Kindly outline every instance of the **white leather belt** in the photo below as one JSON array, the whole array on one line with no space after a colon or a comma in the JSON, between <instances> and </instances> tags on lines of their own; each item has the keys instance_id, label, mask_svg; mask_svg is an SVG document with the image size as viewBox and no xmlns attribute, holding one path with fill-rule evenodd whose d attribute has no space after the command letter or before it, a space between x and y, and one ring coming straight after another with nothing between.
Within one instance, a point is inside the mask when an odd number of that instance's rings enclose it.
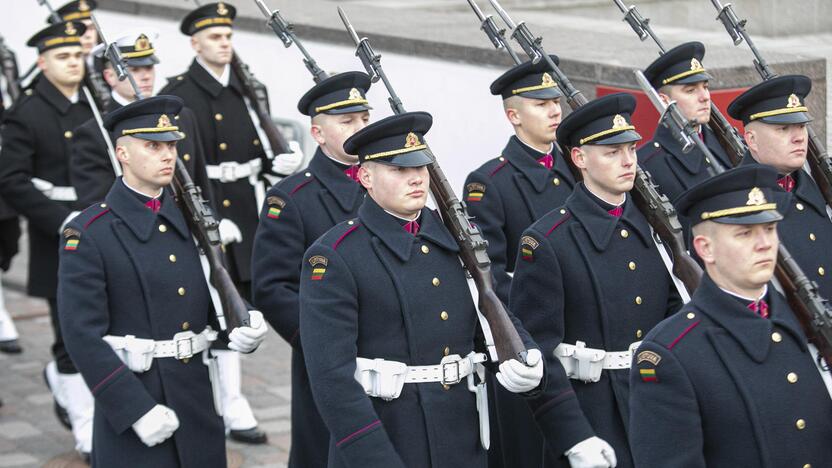
<instances>
[{"instance_id":1,"label":"white leather belt","mask_svg":"<svg viewBox=\"0 0 832 468\"><path fill-rule=\"evenodd\" d=\"M227 162L223 162L218 165L206 165L206 170L208 178L213 180L217 180L223 183L234 182L243 179L248 178L250 183L253 185L257 183L257 179L262 169L262 162L260 158L256 158L244 163L240 163L231 161Z\"/></svg>"},{"instance_id":2,"label":"white leather belt","mask_svg":"<svg viewBox=\"0 0 832 468\"><path fill-rule=\"evenodd\" d=\"M379 359L370 359L358 357L356 363L355 379L360 383L367 395L384 399L388 401L399 397L404 383L429 383L436 382L446 385L454 385L475 372L478 364L483 362L488 358L485 354L472 352L463 358L458 355L444 356L439 365L417 366L409 366L402 362Z\"/></svg>"},{"instance_id":3,"label":"white leather belt","mask_svg":"<svg viewBox=\"0 0 832 468\"><path fill-rule=\"evenodd\" d=\"M599 349L587 348L584 342L578 340L575 345L562 343L554 350L554 355L561 363L569 378L582 381L586 383L599 382L602 370L630 369L631 365L633 352L637 349L641 341L632 343L627 351L612 352Z\"/></svg>"},{"instance_id":4,"label":"white leather belt","mask_svg":"<svg viewBox=\"0 0 832 468\"><path fill-rule=\"evenodd\" d=\"M55 201L77 201L77 195L74 187L70 186L56 186L52 183L43 179L33 177L31 181L35 188L43 193L48 199Z\"/></svg>"},{"instance_id":5,"label":"white leather belt","mask_svg":"<svg viewBox=\"0 0 832 468\"><path fill-rule=\"evenodd\" d=\"M163 340L157 341L150 339L137 338L133 335L121 336L108 335L103 338L127 366L134 372L145 372L151 367L153 358L165 358L172 357L178 360L187 359L208 349L213 341L217 339L217 333L208 326L199 335L191 331L178 332L171 340Z\"/></svg>"}]
</instances>

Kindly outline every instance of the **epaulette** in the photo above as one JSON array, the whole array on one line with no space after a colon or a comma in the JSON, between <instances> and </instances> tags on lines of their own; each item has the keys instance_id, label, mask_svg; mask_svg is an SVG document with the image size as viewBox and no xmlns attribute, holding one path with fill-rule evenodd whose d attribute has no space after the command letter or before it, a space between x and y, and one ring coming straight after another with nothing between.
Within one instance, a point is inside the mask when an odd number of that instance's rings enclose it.
<instances>
[{"instance_id":1,"label":"epaulette","mask_svg":"<svg viewBox=\"0 0 832 468\"><path fill-rule=\"evenodd\" d=\"M654 142L646 144L637 150L649 150L652 145L653 151L649 153L641 159L641 162L646 162L658 154L660 154L663 150L662 146L658 142L652 141Z\"/></svg>"},{"instance_id":2,"label":"epaulette","mask_svg":"<svg viewBox=\"0 0 832 468\"><path fill-rule=\"evenodd\" d=\"M308 171L304 173L304 175L305 179L294 187L290 192L290 195L293 195L305 186L311 182L316 179L315 178L311 172Z\"/></svg>"},{"instance_id":3,"label":"epaulette","mask_svg":"<svg viewBox=\"0 0 832 468\"><path fill-rule=\"evenodd\" d=\"M545 236L547 237L555 230L560 226L570 219L572 215L564 208L560 208L559 212L562 216L556 221L546 233Z\"/></svg>"},{"instance_id":4,"label":"epaulette","mask_svg":"<svg viewBox=\"0 0 832 468\"><path fill-rule=\"evenodd\" d=\"M344 239L354 232L360 227L360 223L357 218L355 218L339 224L328 233L328 237L331 236L335 238L334 242L331 243L331 248L336 251Z\"/></svg>"},{"instance_id":5,"label":"epaulette","mask_svg":"<svg viewBox=\"0 0 832 468\"><path fill-rule=\"evenodd\" d=\"M83 230L87 230L92 224L110 211L106 203L100 202L102 203L97 203L90 206L81 212L73 221L73 223L82 226Z\"/></svg>"},{"instance_id":6,"label":"epaulette","mask_svg":"<svg viewBox=\"0 0 832 468\"><path fill-rule=\"evenodd\" d=\"M652 340L671 350L681 341L700 325L701 321L700 315L693 307L683 307L680 311L663 321L652 330L649 335L652 336Z\"/></svg>"},{"instance_id":7,"label":"epaulette","mask_svg":"<svg viewBox=\"0 0 832 468\"><path fill-rule=\"evenodd\" d=\"M178 75L166 78L168 81L165 88L169 89L173 89L180 84L185 82L187 79L187 73L183 73Z\"/></svg>"},{"instance_id":8,"label":"epaulette","mask_svg":"<svg viewBox=\"0 0 832 468\"><path fill-rule=\"evenodd\" d=\"M492 177L507 165L508 161L502 156L500 156L491 161L492 163L496 163L495 167L489 171L489 176Z\"/></svg>"}]
</instances>

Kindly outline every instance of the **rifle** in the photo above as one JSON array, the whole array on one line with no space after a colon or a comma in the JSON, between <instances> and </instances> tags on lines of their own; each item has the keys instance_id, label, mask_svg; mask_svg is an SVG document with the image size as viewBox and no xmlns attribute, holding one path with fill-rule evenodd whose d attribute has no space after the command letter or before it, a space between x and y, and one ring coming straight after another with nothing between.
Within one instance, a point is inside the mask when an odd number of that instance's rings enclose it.
<instances>
[{"instance_id":1,"label":"rifle","mask_svg":"<svg viewBox=\"0 0 832 468\"><path fill-rule=\"evenodd\" d=\"M719 13L717 20L721 21L736 46L745 40L754 56L753 62L756 69L764 81L774 78L778 75L773 71L755 45L745 28L748 20L739 20L731 4L722 5L719 0L710 0ZM808 137L809 136L807 158L812 176L821 191L828 206L832 207L832 163L823 143L812 127L807 125Z\"/></svg>"},{"instance_id":2,"label":"rifle","mask_svg":"<svg viewBox=\"0 0 832 468\"><path fill-rule=\"evenodd\" d=\"M810 280L792 257L786 246L781 242L778 247L778 257L775 274L783 289L788 302L803 327L804 331L811 342L815 344L827 363L832 363L832 310L829 309L827 301L819 294L817 284ZM675 107L675 102L666 106L641 71L636 71L636 78L642 88L662 115L662 124L666 120L672 120L670 109ZM699 138L692 137L687 133L686 126L668 122L668 127L679 140L687 138L693 140L705 157L714 160L714 156ZM724 168L713 166L718 173L724 172Z\"/></svg>"},{"instance_id":3,"label":"rifle","mask_svg":"<svg viewBox=\"0 0 832 468\"><path fill-rule=\"evenodd\" d=\"M730 123L713 102L711 102L711 116L708 126L714 133L721 146L725 149L731 161L735 166L739 164L747 152L747 147L735 128ZM641 41L652 38L658 47L661 55L667 50L652 29L649 18L644 18L633 4L628 9L621 0L612 0L625 15L624 20L630 25ZM712 163L719 164L718 160L711 159Z\"/></svg>"},{"instance_id":4,"label":"rifle","mask_svg":"<svg viewBox=\"0 0 832 468\"><path fill-rule=\"evenodd\" d=\"M15 102L20 97L21 91L19 84L19 71L15 54L6 46L4 38L0 34L0 66L2 69L2 74L6 81L6 90L11 102Z\"/></svg>"},{"instance_id":5,"label":"rifle","mask_svg":"<svg viewBox=\"0 0 832 468\"><path fill-rule=\"evenodd\" d=\"M485 16L477 4L475 0L467 0L476 15L481 23L481 29L489 39L497 50L504 49L509 55L517 66L522 62L516 53L505 40L505 29L499 29L492 15Z\"/></svg>"},{"instance_id":6,"label":"rifle","mask_svg":"<svg viewBox=\"0 0 832 468\"><path fill-rule=\"evenodd\" d=\"M319 67L313 57L309 54L293 31L294 26L283 18L279 10L270 11L264 0L254 0L262 12L268 19L267 25L271 27L274 32L287 48L295 44L304 57L303 61L306 67L312 75L315 83L318 83L329 76Z\"/></svg>"},{"instance_id":7,"label":"rifle","mask_svg":"<svg viewBox=\"0 0 832 468\"><path fill-rule=\"evenodd\" d=\"M698 285L702 275L702 269L690 256L686 251L683 232L674 207L665 195L661 194L647 172L637 165L635 181L631 193L633 201L665 245L669 247L673 257L673 273L682 282L691 295ZM535 64L542 59L546 61L552 72L553 78L566 96L570 107L574 110L588 102L587 98L573 86L567 77L551 59L542 46L542 38L533 36L525 22L515 23L497 0L490 0L492 5L503 20L513 32L511 37L516 40ZM570 166L578 181L582 178L580 173L571 162ZM570 154L569 149L561 144L565 155ZM564 158L570 162L570 158Z\"/></svg>"},{"instance_id":8,"label":"rifle","mask_svg":"<svg viewBox=\"0 0 832 468\"><path fill-rule=\"evenodd\" d=\"M500 363L513 359L526 363L527 351L504 306L495 293L492 274L490 268L491 263L486 251L487 243L478 227L472 224L463 203L458 199L434 155L433 162L428 166L431 192L447 229L453 234L460 248L459 255L465 267L472 276L478 291L478 307L490 326L494 340L498 358ZM394 90L381 65L381 55L375 53L366 37L360 38L341 7L338 7L338 12L346 28L357 47L356 54L361 60L373 82L382 81L387 89L389 96L389 102L394 113L399 114L406 112L401 100Z\"/></svg>"}]
</instances>

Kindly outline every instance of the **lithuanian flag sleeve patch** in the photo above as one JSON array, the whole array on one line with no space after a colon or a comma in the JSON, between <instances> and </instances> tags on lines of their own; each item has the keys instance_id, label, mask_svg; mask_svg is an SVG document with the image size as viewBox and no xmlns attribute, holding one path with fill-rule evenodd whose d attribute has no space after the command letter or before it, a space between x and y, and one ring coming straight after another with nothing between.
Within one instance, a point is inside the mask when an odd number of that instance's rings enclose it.
<instances>
[{"instance_id":1,"label":"lithuanian flag sleeve patch","mask_svg":"<svg viewBox=\"0 0 832 468\"><path fill-rule=\"evenodd\" d=\"M472 202L477 202L481 201L484 195L486 188L484 184L478 183L469 183L466 187L466 191L468 194L465 201Z\"/></svg>"},{"instance_id":2,"label":"lithuanian flag sleeve patch","mask_svg":"<svg viewBox=\"0 0 832 468\"><path fill-rule=\"evenodd\" d=\"M539 242L531 236L523 236L521 239L520 253L522 261L530 262L534 262L534 252L539 245Z\"/></svg>"},{"instance_id":3,"label":"lithuanian flag sleeve patch","mask_svg":"<svg viewBox=\"0 0 832 468\"><path fill-rule=\"evenodd\" d=\"M312 266L312 270L311 281L319 281L323 280L325 275L328 263L328 259L325 257L316 255L310 258L309 262Z\"/></svg>"},{"instance_id":4,"label":"lithuanian flag sleeve patch","mask_svg":"<svg viewBox=\"0 0 832 468\"><path fill-rule=\"evenodd\" d=\"M640 376L643 382L656 382L658 381L655 368L647 368L649 369L640 368L639 371Z\"/></svg>"},{"instance_id":5,"label":"lithuanian flag sleeve patch","mask_svg":"<svg viewBox=\"0 0 832 468\"><path fill-rule=\"evenodd\" d=\"M80 237L81 233L77 230L72 228L66 228L62 233L66 241L65 240L64 250L69 251L76 251L80 242Z\"/></svg>"},{"instance_id":6,"label":"lithuanian flag sleeve patch","mask_svg":"<svg viewBox=\"0 0 832 468\"><path fill-rule=\"evenodd\" d=\"M286 203L281 197L271 196L267 198L267 203L269 207L267 214L267 217L271 219L279 219L282 210Z\"/></svg>"}]
</instances>

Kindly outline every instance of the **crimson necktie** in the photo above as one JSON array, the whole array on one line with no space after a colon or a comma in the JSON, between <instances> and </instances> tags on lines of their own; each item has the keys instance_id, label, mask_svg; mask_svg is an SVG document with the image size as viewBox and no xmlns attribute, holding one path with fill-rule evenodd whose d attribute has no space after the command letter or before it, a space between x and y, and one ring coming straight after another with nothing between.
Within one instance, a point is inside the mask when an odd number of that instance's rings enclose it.
<instances>
[{"instance_id":1,"label":"crimson necktie","mask_svg":"<svg viewBox=\"0 0 832 468\"><path fill-rule=\"evenodd\" d=\"M418 234L420 227L420 226L417 220L407 222L403 227L406 231L414 236Z\"/></svg>"},{"instance_id":2,"label":"crimson necktie","mask_svg":"<svg viewBox=\"0 0 832 468\"><path fill-rule=\"evenodd\" d=\"M554 159L552 155L553 154L546 154L546 155L538 159L537 162L544 166L547 170L551 170L553 167L554 163Z\"/></svg>"},{"instance_id":3,"label":"crimson necktie","mask_svg":"<svg viewBox=\"0 0 832 468\"><path fill-rule=\"evenodd\" d=\"M348 168L344 170L344 174L351 179L356 182L359 182L358 174L359 166L357 165L353 165L348 167Z\"/></svg>"},{"instance_id":4,"label":"crimson necktie","mask_svg":"<svg viewBox=\"0 0 832 468\"><path fill-rule=\"evenodd\" d=\"M609 210L608 209L608 213L616 217L620 217L623 213L623 206L618 206L614 208Z\"/></svg>"},{"instance_id":5,"label":"crimson necktie","mask_svg":"<svg viewBox=\"0 0 832 468\"><path fill-rule=\"evenodd\" d=\"M151 199L145 203L146 206L150 208L153 212L154 214L159 212L161 208L161 202L159 199L153 198L155 199Z\"/></svg>"},{"instance_id":6,"label":"crimson necktie","mask_svg":"<svg viewBox=\"0 0 832 468\"><path fill-rule=\"evenodd\" d=\"M761 299L760 301L756 302L749 303L748 308L750 310L758 315L763 318L768 318L769 314L768 309L768 305L766 301Z\"/></svg>"},{"instance_id":7,"label":"crimson necktie","mask_svg":"<svg viewBox=\"0 0 832 468\"><path fill-rule=\"evenodd\" d=\"M794 188L796 183L793 177L789 175L787 175L777 180L777 182L782 188L788 192L791 192Z\"/></svg>"}]
</instances>

